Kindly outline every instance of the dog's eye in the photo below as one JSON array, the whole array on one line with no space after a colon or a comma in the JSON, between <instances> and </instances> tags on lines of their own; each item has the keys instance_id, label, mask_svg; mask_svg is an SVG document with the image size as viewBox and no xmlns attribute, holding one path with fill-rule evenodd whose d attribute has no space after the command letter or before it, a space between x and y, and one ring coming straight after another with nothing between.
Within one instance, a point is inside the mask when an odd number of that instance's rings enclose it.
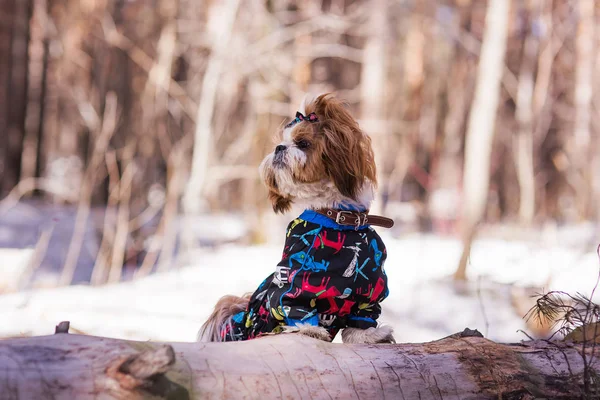
<instances>
[{"instance_id":1,"label":"dog's eye","mask_svg":"<svg viewBox=\"0 0 600 400\"><path fill-rule=\"evenodd\" d=\"M306 140L300 140L296 142L296 146L300 149L307 149L309 146L310 148L310 142L309 142Z\"/></svg>"}]
</instances>

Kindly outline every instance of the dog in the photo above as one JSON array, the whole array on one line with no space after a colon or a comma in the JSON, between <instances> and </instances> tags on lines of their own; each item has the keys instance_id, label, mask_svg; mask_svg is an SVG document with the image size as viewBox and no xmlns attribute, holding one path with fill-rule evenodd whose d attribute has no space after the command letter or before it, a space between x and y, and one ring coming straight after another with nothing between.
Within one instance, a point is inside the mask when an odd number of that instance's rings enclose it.
<instances>
[{"instance_id":1,"label":"dog","mask_svg":"<svg viewBox=\"0 0 600 400\"><path fill-rule=\"evenodd\" d=\"M272 153L266 156L259 168L261 178L268 189L268 196L276 213L288 212L293 204L302 206L305 211L288 225L282 259L273 273L262 282L253 294L222 297L198 334L198 341L240 341L283 332L295 332L330 342L342 329L342 342L347 343L395 343L390 326L378 326L377 319L381 312L380 302L389 294L384 266L387 255L385 246L371 225L391 227L394 222L387 218L368 214L376 185L376 169L370 137L365 134L342 103L329 93L312 99L305 99L293 120L282 129L281 140Z\"/></svg>"}]
</instances>

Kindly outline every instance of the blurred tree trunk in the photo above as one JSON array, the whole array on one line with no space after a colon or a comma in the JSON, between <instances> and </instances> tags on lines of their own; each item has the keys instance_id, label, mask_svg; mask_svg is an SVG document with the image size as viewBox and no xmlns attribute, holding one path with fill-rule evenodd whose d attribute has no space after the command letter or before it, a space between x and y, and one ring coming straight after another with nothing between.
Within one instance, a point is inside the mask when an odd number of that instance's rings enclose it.
<instances>
[{"instance_id":1,"label":"blurred tree trunk","mask_svg":"<svg viewBox=\"0 0 600 400\"><path fill-rule=\"evenodd\" d=\"M301 102L307 93L309 84L311 80L311 63L312 59L302 54L303 50L311 47L312 39L312 34L304 34L296 37L293 44L293 50L295 58L292 74L294 84L290 85L290 108L289 115L293 117L298 110L298 106Z\"/></svg>"},{"instance_id":2,"label":"blurred tree trunk","mask_svg":"<svg viewBox=\"0 0 600 400\"><path fill-rule=\"evenodd\" d=\"M578 0L578 12L579 20L577 28L576 44L575 99L575 117L574 136L572 142L568 144L573 171L573 184L577 201L577 207L580 218L587 218L591 213L593 190L591 160L593 153L591 137L592 96L593 92L592 88L594 61L595 19L594 15L595 7L595 0Z\"/></svg>"},{"instance_id":3,"label":"blurred tree trunk","mask_svg":"<svg viewBox=\"0 0 600 400\"><path fill-rule=\"evenodd\" d=\"M452 52L449 58L450 67L445 78L447 110L442 121L443 139L441 144L439 161L435 177L436 187L436 193L431 197L429 206L433 221L434 227L438 232L453 233L456 228L456 222L460 213L460 189L462 181L462 153L466 121L473 91L473 82L471 78L475 69L469 53L461 44L457 43L452 47ZM454 37L460 37L470 33L469 28L472 19L471 8L463 5L458 9L451 26Z\"/></svg>"},{"instance_id":4,"label":"blurred tree trunk","mask_svg":"<svg viewBox=\"0 0 600 400\"><path fill-rule=\"evenodd\" d=\"M423 108L421 114L419 125L419 147L417 153L417 166L423 173L424 178L421 183L421 191L420 202L424 205L420 220L420 227L424 230L448 231L451 227L449 207L455 208L451 201L456 198L454 191L459 183L454 173L456 169L447 164L442 168L443 159L447 160L447 153L442 156L447 150L445 133L445 122L450 111L449 103L455 100L448 97L448 75L452 69L452 65L455 57L455 52L452 46L448 46L440 37L435 26L429 24L423 31L425 36L424 51L427 56L423 70L427 72L427 84L424 88ZM443 173L448 175L448 181L453 181L453 186L444 188L441 192L437 190L443 187L439 178ZM423 2L430 20L435 20L435 8L429 2ZM446 208L440 213L439 198L440 193L445 198ZM431 50L425 51L427 42L432 42Z\"/></svg>"},{"instance_id":5,"label":"blurred tree trunk","mask_svg":"<svg viewBox=\"0 0 600 400\"><path fill-rule=\"evenodd\" d=\"M209 61L203 77L198 108L196 116L196 127L194 135L194 143L191 172L183 200L183 204L186 214L192 215L197 214L200 210L202 191L206 181L211 153L213 130L213 119L215 111L215 105L220 78L226 66L225 59L232 34L235 27L235 22L240 0L230 0L222 2L213 2L209 19L212 27L211 38L211 52Z\"/></svg>"},{"instance_id":6,"label":"blurred tree trunk","mask_svg":"<svg viewBox=\"0 0 600 400\"><path fill-rule=\"evenodd\" d=\"M0 130L3 140L0 140L0 177L3 181L10 173L10 169L14 167L9 163L7 151L8 143L8 130L9 118L8 111L10 88L11 62L12 29L14 10L14 0L0 0ZM4 185L0 183L0 195L4 192Z\"/></svg>"},{"instance_id":7,"label":"blurred tree trunk","mask_svg":"<svg viewBox=\"0 0 600 400\"><path fill-rule=\"evenodd\" d=\"M533 22L538 18L539 0L528 0L526 8L526 15L525 28L523 29L524 41L519 74L519 80L516 103L516 116L518 127L514 142L516 167L519 184L519 218L523 224L530 224L533 220L535 209L535 182L533 156L534 152L533 143L533 101L535 61L537 57L539 43L536 35L532 30Z\"/></svg>"},{"instance_id":8,"label":"blurred tree trunk","mask_svg":"<svg viewBox=\"0 0 600 400\"><path fill-rule=\"evenodd\" d=\"M188 216L198 215L201 209L203 191L207 180L210 160L213 156L214 141L213 121L220 79L226 67L225 59L233 32L238 11L240 0L229 0L221 2L214 2L209 13L209 32L211 51L201 84L200 95L196 116L191 171L182 199L184 212ZM191 223L185 225L182 238L184 246L189 250L195 246Z\"/></svg>"},{"instance_id":9,"label":"blurred tree trunk","mask_svg":"<svg viewBox=\"0 0 600 400\"><path fill-rule=\"evenodd\" d=\"M0 0L0 92L0 131L3 136L0 142L0 171L2 179L0 185L0 192L8 192L20 181L21 158L24 138L25 124L25 112L27 101L27 78L29 27L29 22L31 15L31 0Z\"/></svg>"},{"instance_id":10,"label":"blurred tree trunk","mask_svg":"<svg viewBox=\"0 0 600 400\"><path fill-rule=\"evenodd\" d=\"M385 89L387 80L386 71L387 59L386 48L387 26L387 2L383 0L376 0L368 5L369 18L367 24L368 37L363 52L363 57L361 77L361 116L363 129L371 136L375 155L378 183L381 188L385 188L385 174L388 134L385 122L385 105L386 93ZM383 190L378 190L376 200L372 207L372 213L376 214L382 212L385 206L383 199Z\"/></svg>"},{"instance_id":11,"label":"blurred tree trunk","mask_svg":"<svg viewBox=\"0 0 600 400\"><path fill-rule=\"evenodd\" d=\"M540 39L536 73L535 74L535 84L532 101L533 113L535 118L534 143L535 158L539 166L540 178L546 179L546 169L543 164L544 156L544 151L543 146L551 127L553 118L552 109L555 100L552 94L553 82L554 61L557 53L560 48L562 40L560 35L556 33L552 25L553 13L553 0L542 0L541 10L539 18L540 23L549 28L543 32L542 38ZM540 209L539 211L542 216L547 216L547 208L546 183L541 181L536 189L536 195Z\"/></svg>"},{"instance_id":12,"label":"blurred tree trunk","mask_svg":"<svg viewBox=\"0 0 600 400\"><path fill-rule=\"evenodd\" d=\"M84 52L87 33L90 28L90 15L85 12L78 1L49 0L48 7L53 29L49 33L49 47L46 77L46 88L42 124L44 132L41 143L43 156L41 167L42 174L64 197L77 198L82 183L84 162L81 149L85 147L82 140L87 129L97 128L98 118L96 114L89 114L89 120L83 120L80 111L88 106L86 97L90 90L89 81L90 77L91 61ZM59 196L54 200L61 201Z\"/></svg>"},{"instance_id":13,"label":"blurred tree trunk","mask_svg":"<svg viewBox=\"0 0 600 400\"><path fill-rule=\"evenodd\" d=\"M500 85L504 68L504 63L508 30L508 17L510 9L510 0L490 0L487 8L484 33L480 56L475 94L470 112L466 137L464 179L464 197L461 232L463 244L463 251L454 278L458 280L466 280L466 267L477 226L484 214L488 194L490 163L496 115L500 93Z\"/></svg>"},{"instance_id":14,"label":"blurred tree trunk","mask_svg":"<svg viewBox=\"0 0 600 400\"><path fill-rule=\"evenodd\" d=\"M46 41L48 25L47 0L32 0L32 15L30 25L30 36L28 45L29 61L27 66L28 80L27 104L25 112L25 134L22 154L20 180L25 180L38 177L39 171L39 149L40 139L43 131L41 123L43 103L47 50Z\"/></svg>"},{"instance_id":15,"label":"blurred tree trunk","mask_svg":"<svg viewBox=\"0 0 600 400\"><path fill-rule=\"evenodd\" d=\"M403 131L401 146L402 150L398 156L402 160L396 159L396 167L399 172L398 177L401 183L412 185L410 191L410 200L419 202L423 192L422 181L416 178L410 172L422 166L417 156L426 156L423 153L419 154L421 142L421 127L424 98L426 51L425 52L426 39L425 30L429 21L423 16L428 16L431 11L427 6L432 4L427 1L422 1L414 4L414 9L411 14L405 39L403 53L403 78L401 82L401 91L403 98L402 120L406 125ZM421 204L417 203L419 207L417 213L420 217Z\"/></svg>"},{"instance_id":16,"label":"blurred tree trunk","mask_svg":"<svg viewBox=\"0 0 600 400\"><path fill-rule=\"evenodd\" d=\"M592 200L592 204L599 205L600 203L600 124L596 123L593 130L593 141L591 146L592 152L591 166L592 190L594 191ZM600 51L596 51L594 71L594 89L600 86ZM595 29L595 48L598 49L600 45L600 29ZM600 226L600 207L593 207L592 212L596 214L591 217L595 217L598 222L598 226ZM600 104L600 91L595 90L594 104ZM594 120L598 121L600 116L600 109L595 106L595 116ZM600 12L597 12L595 18L596 24L600 24ZM597 11L600 11L600 10L597 5Z\"/></svg>"}]
</instances>

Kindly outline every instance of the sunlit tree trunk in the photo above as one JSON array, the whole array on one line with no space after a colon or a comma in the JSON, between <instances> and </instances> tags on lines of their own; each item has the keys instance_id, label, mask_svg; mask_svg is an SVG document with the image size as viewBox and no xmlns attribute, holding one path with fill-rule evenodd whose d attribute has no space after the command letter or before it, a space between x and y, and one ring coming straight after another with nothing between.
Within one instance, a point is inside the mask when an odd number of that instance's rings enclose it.
<instances>
[{"instance_id":1,"label":"sunlit tree trunk","mask_svg":"<svg viewBox=\"0 0 600 400\"><path fill-rule=\"evenodd\" d=\"M594 194L592 204L600 205L600 126L595 125L594 129L592 149L591 169L592 171L592 183ZM597 51L595 57L594 83L594 87L598 87L600 83L600 51ZM600 211L599 207L593 207L593 212L595 212L595 217L600 226ZM600 44L600 29L596 29L595 33L596 49ZM597 90L595 93L595 98L596 104L600 104L600 94ZM600 115L600 110L595 106L595 116L597 120ZM600 13L597 13L596 18L596 24L600 23Z\"/></svg>"},{"instance_id":2,"label":"sunlit tree trunk","mask_svg":"<svg viewBox=\"0 0 600 400\"><path fill-rule=\"evenodd\" d=\"M381 189L385 187L383 171L385 167L387 148L386 150L387 136L385 121L386 81L386 61L387 57L385 44L387 31L387 2L383 0L375 0L366 8L369 13L367 41L363 51L363 57L361 81L361 111L362 127L372 138L377 168L377 178ZM382 199L383 190L379 190L371 211L375 214L381 212L384 205Z\"/></svg>"},{"instance_id":3,"label":"sunlit tree trunk","mask_svg":"<svg viewBox=\"0 0 600 400\"><path fill-rule=\"evenodd\" d=\"M220 78L226 66L225 58L233 31L240 0L228 0L221 2L214 2L210 15L211 22L209 28L209 32L211 39L211 53L201 86L200 100L196 116L196 127L194 135L194 142L192 164L189 180L183 200L184 211L189 215L197 214L200 209L202 191L206 181L211 154L213 130L212 126L213 122L214 111Z\"/></svg>"},{"instance_id":4,"label":"sunlit tree trunk","mask_svg":"<svg viewBox=\"0 0 600 400\"><path fill-rule=\"evenodd\" d=\"M49 0L48 5L49 17L51 22L48 34L48 59L46 68L46 83L42 126L44 131L41 143L43 156L42 163L42 175L62 194L53 198L60 202L64 197L77 198L82 183L84 168L84 161L81 151L86 130L98 123L98 118L85 121L81 116L79 107L89 91L90 75L89 71L91 60L83 56L82 51L90 25L88 17L82 5L72 0L66 1Z\"/></svg>"},{"instance_id":5,"label":"sunlit tree trunk","mask_svg":"<svg viewBox=\"0 0 600 400\"><path fill-rule=\"evenodd\" d=\"M483 41L481 49L475 93L467 127L465 151L464 186L464 197L461 232L463 244L463 250L459 264L454 276L458 280L466 280L466 267L472 242L478 225L484 214L488 194L490 163L496 115L499 101L501 80L504 67L504 61L506 48L510 0L490 0L487 8Z\"/></svg>"},{"instance_id":6,"label":"sunlit tree trunk","mask_svg":"<svg viewBox=\"0 0 600 400\"><path fill-rule=\"evenodd\" d=\"M531 30L532 24L537 15L538 5L539 0L528 0L525 38L522 53L516 104L516 115L518 126L514 142L514 146L516 167L519 184L519 218L523 224L530 224L534 216L535 208L535 187L533 153L533 102L534 80L534 70L538 47L538 40Z\"/></svg>"},{"instance_id":7,"label":"sunlit tree trunk","mask_svg":"<svg viewBox=\"0 0 600 400\"><path fill-rule=\"evenodd\" d=\"M280 399L420 399L424 400L455 399L545 399L587 398L582 387L582 374L598 373L597 363L587 366L581 354L582 346L577 344L567 346L561 343L527 342L509 345L496 343L480 337L466 337L456 334L430 343L381 345L352 345L327 343L295 334L278 335L237 343L167 343L138 342L62 333L51 336L0 340L0 393L7 399L191 399L238 399L257 398ZM592 357L588 348L588 361Z\"/></svg>"},{"instance_id":8,"label":"sunlit tree trunk","mask_svg":"<svg viewBox=\"0 0 600 400\"><path fill-rule=\"evenodd\" d=\"M595 19L594 20L595 0L578 0L577 5L579 20L577 27L576 45L575 98L575 121L573 142L568 144L576 178L574 182L579 214L582 219L589 216L591 209L592 182L591 157L593 153L591 149L591 128L592 96L593 92L592 85L594 61Z\"/></svg>"}]
</instances>

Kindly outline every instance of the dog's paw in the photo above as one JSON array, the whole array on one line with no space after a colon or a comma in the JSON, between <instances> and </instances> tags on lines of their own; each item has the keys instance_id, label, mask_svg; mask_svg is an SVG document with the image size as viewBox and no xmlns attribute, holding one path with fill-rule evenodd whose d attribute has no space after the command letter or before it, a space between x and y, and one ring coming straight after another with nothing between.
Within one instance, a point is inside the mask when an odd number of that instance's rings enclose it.
<instances>
[{"instance_id":1,"label":"dog's paw","mask_svg":"<svg viewBox=\"0 0 600 400\"><path fill-rule=\"evenodd\" d=\"M352 328L345 328L342 332L342 340L344 343L365 344L390 343L396 343L393 334L393 329L389 326L382 326L377 328L371 327L366 329Z\"/></svg>"},{"instance_id":2,"label":"dog's paw","mask_svg":"<svg viewBox=\"0 0 600 400\"><path fill-rule=\"evenodd\" d=\"M309 337L325 341L331 342L331 337L328 332L324 327L307 324L298 324L295 326L283 326L283 333L299 333Z\"/></svg>"}]
</instances>

